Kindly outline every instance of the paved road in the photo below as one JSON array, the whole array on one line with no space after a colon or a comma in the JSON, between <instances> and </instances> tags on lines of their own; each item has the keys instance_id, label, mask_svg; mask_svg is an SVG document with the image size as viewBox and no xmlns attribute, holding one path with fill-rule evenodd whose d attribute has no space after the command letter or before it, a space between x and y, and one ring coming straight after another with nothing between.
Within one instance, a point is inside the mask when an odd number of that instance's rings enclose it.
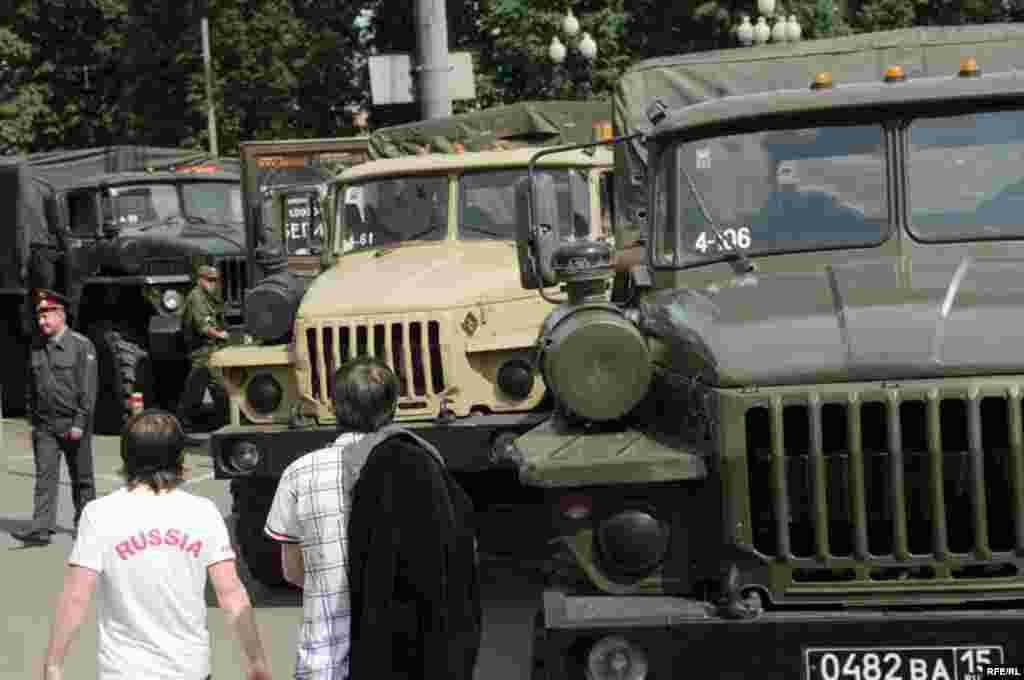
<instances>
[{"instance_id":1,"label":"paved road","mask_svg":"<svg viewBox=\"0 0 1024 680\"><path fill-rule=\"evenodd\" d=\"M58 533L50 546L26 548L7 533L24 527L31 516L34 471L29 428L23 420L0 419L0 434L5 464L0 483L0 604L7 626L0 634L0 680L9 680L39 677L41 658L46 644L55 600L61 589L65 560L72 546L71 532ZM481 573L484 609L484 637L476 677L482 680L516 680L529 678L529 657L533 614L539 604L540 592L534 576L512 564L487 563ZM300 613L298 592L269 590L252 581L240 561L240 569L257 609L257 618L269 649L274 678L291 677L296 626ZM222 615L209 594L213 676L219 680L241 676L239 648L226 629ZM227 515L231 502L226 482L214 480L209 460L201 450L192 450L187 461L193 472L187 490L212 499ZM92 611L67 662L67 678L96 678L96 627ZM98 495L109 493L121 485L116 473L120 463L117 437L96 437L94 444ZM58 525L63 528L72 527L73 515L66 470L63 466Z\"/></svg>"}]
</instances>

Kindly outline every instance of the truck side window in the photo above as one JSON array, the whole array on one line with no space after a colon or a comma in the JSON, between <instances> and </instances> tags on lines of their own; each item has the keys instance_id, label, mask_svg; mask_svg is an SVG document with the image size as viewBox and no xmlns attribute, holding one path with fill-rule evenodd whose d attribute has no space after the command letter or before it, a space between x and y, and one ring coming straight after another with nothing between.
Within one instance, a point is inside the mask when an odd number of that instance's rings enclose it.
<instances>
[{"instance_id":1,"label":"truck side window","mask_svg":"<svg viewBox=\"0 0 1024 680\"><path fill-rule=\"evenodd\" d=\"M569 173L572 217L571 221L572 227L572 235L576 238L587 239L590 235L590 191L589 178L586 172L578 169L572 169Z\"/></svg>"},{"instance_id":2,"label":"truck side window","mask_svg":"<svg viewBox=\"0 0 1024 680\"><path fill-rule=\"evenodd\" d=\"M72 192L68 197L69 228L74 235L86 236L95 235L99 232L94 196L91 192Z\"/></svg>"},{"instance_id":3,"label":"truck side window","mask_svg":"<svg viewBox=\"0 0 1024 680\"><path fill-rule=\"evenodd\" d=\"M601 223L600 223L597 238L614 239L614 216L615 212L614 193L614 176L611 170L600 174L600 190L599 194Z\"/></svg>"}]
</instances>

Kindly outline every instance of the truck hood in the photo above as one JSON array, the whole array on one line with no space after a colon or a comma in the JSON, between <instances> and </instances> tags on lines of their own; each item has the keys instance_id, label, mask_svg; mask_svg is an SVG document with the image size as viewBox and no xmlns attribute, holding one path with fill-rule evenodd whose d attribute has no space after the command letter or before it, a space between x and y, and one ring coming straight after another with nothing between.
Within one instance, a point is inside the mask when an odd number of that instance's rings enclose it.
<instances>
[{"instance_id":1,"label":"truck hood","mask_svg":"<svg viewBox=\"0 0 1024 680\"><path fill-rule=\"evenodd\" d=\"M188 226L183 228L143 230L137 229L124 229L118 237L123 244L132 243L131 248L144 258L154 258L178 255L245 255L244 236L239 230L225 228L218 225Z\"/></svg>"},{"instance_id":2,"label":"truck hood","mask_svg":"<svg viewBox=\"0 0 1024 680\"><path fill-rule=\"evenodd\" d=\"M484 304L535 297L537 292L524 290L520 285L515 244L507 241L446 242L412 244L345 255L329 270L318 277L306 292L297 314L305 318L332 318L401 311L419 311Z\"/></svg>"},{"instance_id":3,"label":"truck hood","mask_svg":"<svg viewBox=\"0 0 1024 680\"><path fill-rule=\"evenodd\" d=\"M1024 365L1024 262L1019 259L967 257L922 263L896 258L835 264L810 273L753 274L703 289L676 289L657 293L640 306L641 327L670 348L667 361L703 365L706 381L722 387L927 378L964 375L1022 372Z\"/></svg>"}]
</instances>

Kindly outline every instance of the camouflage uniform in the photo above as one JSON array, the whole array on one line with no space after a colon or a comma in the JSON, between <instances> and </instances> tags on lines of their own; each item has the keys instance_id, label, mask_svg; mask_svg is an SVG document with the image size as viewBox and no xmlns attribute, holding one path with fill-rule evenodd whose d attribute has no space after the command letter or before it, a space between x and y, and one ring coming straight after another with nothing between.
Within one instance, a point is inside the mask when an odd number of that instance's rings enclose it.
<instances>
[{"instance_id":1,"label":"camouflage uniform","mask_svg":"<svg viewBox=\"0 0 1024 680\"><path fill-rule=\"evenodd\" d=\"M226 324L223 300L221 296L208 291L197 283L187 296L182 313L182 328L191 361L191 369L185 383L178 407L178 417L184 424L189 425L192 415L201 402L207 385L212 381L222 384L222 375L219 369L211 369L208 364L212 353L226 345L228 341L210 336L212 331L225 330ZM219 277L215 268L204 266L199 269L200 276Z\"/></svg>"}]
</instances>

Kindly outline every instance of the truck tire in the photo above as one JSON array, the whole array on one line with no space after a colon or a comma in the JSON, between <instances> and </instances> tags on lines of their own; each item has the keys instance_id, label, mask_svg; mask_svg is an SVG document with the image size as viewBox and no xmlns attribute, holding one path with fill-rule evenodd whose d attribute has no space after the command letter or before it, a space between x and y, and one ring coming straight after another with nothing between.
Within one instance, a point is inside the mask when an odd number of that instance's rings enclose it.
<instances>
[{"instance_id":1,"label":"truck tire","mask_svg":"<svg viewBox=\"0 0 1024 680\"><path fill-rule=\"evenodd\" d=\"M142 347L126 338L108 322L101 322L93 327L89 335L97 351L98 388L94 429L97 434L119 435L129 414L127 398L134 391L142 392L146 407L154 406L148 354Z\"/></svg>"},{"instance_id":2,"label":"truck tire","mask_svg":"<svg viewBox=\"0 0 1024 680\"><path fill-rule=\"evenodd\" d=\"M264 527L276 487L276 480L251 479L253 480L242 480L236 485L235 506L237 510L236 539L242 557L251 576L258 582L268 588L293 587L284 578L281 566L280 545L267 537L264 532Z\"/></svg>"}]
</instances>

